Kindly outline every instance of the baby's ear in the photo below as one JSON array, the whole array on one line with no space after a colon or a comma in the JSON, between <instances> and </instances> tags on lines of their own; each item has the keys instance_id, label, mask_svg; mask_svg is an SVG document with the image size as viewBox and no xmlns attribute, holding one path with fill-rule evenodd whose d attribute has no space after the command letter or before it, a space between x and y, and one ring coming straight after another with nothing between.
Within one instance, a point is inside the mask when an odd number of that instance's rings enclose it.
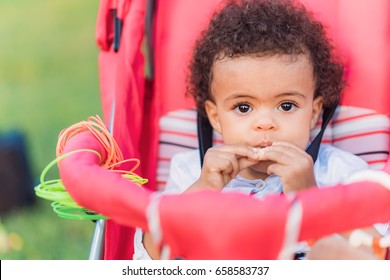
<instances>
[{"instance_id":1,"label":"baby's ear","mask_svg":"<svg viewBox=\"0 0 390 280\"><path fill-rule=\"evenodd\" d=\"M205 110L207 114L208 120L209 118L210 123L214 130L221 134L222 132L218 116L218 112L216 104L210 100L207 100L205 103Z\"/></svg>"},{"instance_id":2,"label":"baby's ear","mask_svg":"<svg viewBox=\"0 0 390 280\"><path fill-rule=\"evenodd\" d=\"M322 96L317 96L313 101L313 109L312 113L311 128L312 129L315 127L319 117L322 110L323 104Z\"/></svg>"}]
</instances>

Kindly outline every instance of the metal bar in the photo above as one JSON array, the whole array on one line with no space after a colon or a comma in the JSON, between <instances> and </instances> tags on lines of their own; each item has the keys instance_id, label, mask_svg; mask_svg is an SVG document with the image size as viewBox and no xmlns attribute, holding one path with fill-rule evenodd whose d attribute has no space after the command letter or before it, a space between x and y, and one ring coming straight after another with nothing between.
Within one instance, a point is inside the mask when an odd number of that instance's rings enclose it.
<instances>
[{"instance_id":1,"label":"metal bar","mask_svg":"<svg viewBox=\"0 0 390 280\"><path fill-rule=\"evenodd\" d=\"M92 240L89 256L89 260L103 260L104 258L104 242L105 228L106 224L105 220L97 220L96 223L94 233ZM115 98L114 97L112 104L111 112L110 117L109 131L113 134L114 126L115 106L116 106L115 102Z\"/></svg>"},{"instance_id":2,"label":"metal bar","mask_svg":"<svg viewBox=\"0 0 390 280\"><path fill-rule=\"evenodd\" d=\"M105 224L105 220L97 220L96 222L95 229L93 237L90 251L89 256L89 260L103 260L104 256L104 242Z\"/></svg>"}]
</instances>

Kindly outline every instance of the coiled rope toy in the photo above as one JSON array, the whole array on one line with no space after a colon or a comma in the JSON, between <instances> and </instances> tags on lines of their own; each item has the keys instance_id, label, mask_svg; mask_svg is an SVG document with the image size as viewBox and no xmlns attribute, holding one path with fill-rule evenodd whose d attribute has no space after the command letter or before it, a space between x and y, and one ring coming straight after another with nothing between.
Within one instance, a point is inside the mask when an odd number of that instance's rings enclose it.
<instances>
[{"instance_id":1,"label":"coiled rope toy","mask_svg":"<svg viewBox=\"0 0 390 280\"><path fill-rule=\"evenodd\" d=\"M92 133L97 140L101 143L105 150L107 155L106 159L101 162L101 167L111 171L121 173L121 176L135 183L140 187L148 181L135 173L135 170L140 166L140 162L137 158L132 158L124 160L123 155L117 143L98 115L94 117L90 117L85 121L79 122L60 132L56 148L56 159L49 163L42 172L40 178L40 184L34 188L37 196L47 200L52 201L51 205L55 213L62 218L84 220L88 220L107 219L102 215L94 213L89 210L82 207L75 202L66 190L61 179L47 180L45 178L47 173L54 165L58 165L59 161L72 154L79 152L89 152L97 154L101 159L101 155L97 151L89 149L81 149L69 153L63 154L63 150L65 145L71 138L80 133L88 131ZM115 169L125 162L133 162L134 166L129 170Z\"/></svg>"}]
</instances>

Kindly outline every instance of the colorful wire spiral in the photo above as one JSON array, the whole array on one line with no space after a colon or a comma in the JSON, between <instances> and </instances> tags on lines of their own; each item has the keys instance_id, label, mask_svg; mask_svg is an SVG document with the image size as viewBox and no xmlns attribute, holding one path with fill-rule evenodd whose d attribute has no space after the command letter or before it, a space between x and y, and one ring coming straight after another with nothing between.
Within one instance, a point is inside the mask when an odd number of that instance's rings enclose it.
<instances>
[{"instance_id":1,"label":"colorful wire spiral","mask_svg":"<svg viewBox=\"0 0 390 280\"><path fill-rule=\"evenodd\" d=\"M115 140L106 127L100 118L97 116L88 118L88 120L77 123L64 130L59 134L59 138L56 149L56 159L49 163L42 172L40 178L40 184L34 188L37 196L47 200L52 201L51 205L55 213L62 218L84 220L91 220L106 219L104 215L97 214L77 204L69 194L60 179L48 180L44 179L51 168L64 158L78 152L89 152L97 154L101 159L101 155L97 151L89 149L81 149L63 155L64 146L70 139L81 132L90 131L102 145L106 151L107 157L101 164L102 167L113 172L117 172L122 174L121 176L135 183L140 187L148 181L148 180L136 175L135 170L140 166L140 161L135 158L124 160L122 153ZM126 162L135 162L134 166L129 170L114 169Z\"/></svg>"}]
</instances>

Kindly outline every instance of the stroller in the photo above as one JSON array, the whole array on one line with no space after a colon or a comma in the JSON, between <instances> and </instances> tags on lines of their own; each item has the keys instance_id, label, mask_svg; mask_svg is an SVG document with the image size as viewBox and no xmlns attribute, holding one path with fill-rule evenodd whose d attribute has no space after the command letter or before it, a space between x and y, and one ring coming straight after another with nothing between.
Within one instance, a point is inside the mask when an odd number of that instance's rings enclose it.
<instances>
[{"instance_id":1,"label":"stroller","mask_svg":"<svg viewBox=\"0 0 390 280\"><path fill-rule=\"evenodd\" d=\"M100 49L99 62L101 93L104 121L110 129L126 158L135 157L141 160L141 175L149 180L148 188L152 190L162 190L166 181L171 157L178 152L199 147L203 151L220 139L215 134L212 141L201 137L206 134L210 136L209 128L202 126L202 121L194 110L194 102L185 98L185 69L194 39L205 26L210 15L222 0L203 0L191 1L169 0L162 1L154 0L101 0L97 19L96 38ZM362 157L375 169L380 170L385 168L389 151L389 126L390 98L388 94L390 89L388 52L389 38L385 36L390 22L389 16L386 12L390 5L387 0L354 1L353 5L347 0L324 1L301 0L312 10L330 27L329 31L346 61L349 86L345 91L342 102L324 132L322 142L331 143ZM95 233L91 248L90 259L131 259L133 252L133 241L134 229L119 224L111 220L97 221ZM314 133L321 131L320 121Z\"/></svg>"}]
</instances>

